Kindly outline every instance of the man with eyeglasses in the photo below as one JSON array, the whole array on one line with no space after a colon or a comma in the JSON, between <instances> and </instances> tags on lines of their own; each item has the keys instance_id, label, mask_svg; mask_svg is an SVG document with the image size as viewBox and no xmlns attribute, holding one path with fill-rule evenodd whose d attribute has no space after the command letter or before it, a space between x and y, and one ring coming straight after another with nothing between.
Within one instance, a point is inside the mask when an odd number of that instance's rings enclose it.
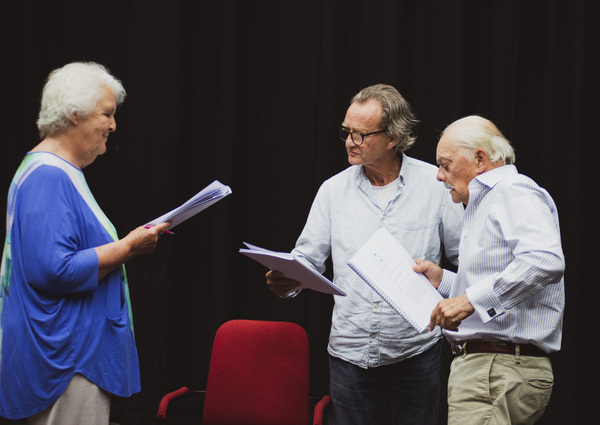
<instances>
[{"instance_id":1,"label":"man with eyeglasses","mask_svg":"<svg viewBox=\"0 0 600 425\"><path fill-rule=\"evenodd\" d=\"M391 397L393 424L436 424L439 398L441 337L439 328L419 334L348 267L347 263L360 247L381 227L387 228L414 258L425 257L439 265L444 247L447 259L456 264L463 209L450 201L442 184L436 180L436 167L403 154L415 141L412 131L416 121L409 105L394 87L382 84L365 88L354 96L339 131L346 148L350 167L324 182L316 196L305 226L292 253L322 273L327 259L332 256L334 270L334 282L347 293L347 297L335 297L328 351L330 355L330 394L332 398L331 423L341 425L373 423L382 392L387 388ZM274 294L283 297L296 296L298 282L284 278L276 270L267 273L267 283Z\"/></svg>"}]
</instances>

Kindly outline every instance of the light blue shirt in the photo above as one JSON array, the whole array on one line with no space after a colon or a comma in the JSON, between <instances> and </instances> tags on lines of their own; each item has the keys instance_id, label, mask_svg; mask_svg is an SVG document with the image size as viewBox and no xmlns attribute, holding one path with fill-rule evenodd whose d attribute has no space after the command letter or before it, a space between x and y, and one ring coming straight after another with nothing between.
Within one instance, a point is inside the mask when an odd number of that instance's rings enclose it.
<instances>
[{"instance_id":1,"label":"light blue shirt","mask_svg":"<svg viewBox=\"0 0 600 425\"><path fill-rule=\"evenodd\" d=\"M465 293L476 312L461 323L458 332L443 331L450 343L474 339L491 338L517 343L532 343L548 353L560 350L564 304L564 272L565 264L562 250L557 209L550 195L529 178L519 173L514 165L506 165L484 173L469 183L469 202L465 212L459 255L460 263L456 274L445 270L439 290L444 296L455 297Z\"/></svg>"},{"instance_id":2,"label":"light blue shirt","mask_svg":"<svg viewBox=\"0 0 600 425\"><path fill-rule=\"evenodd\" d=\"M387 228L403 245L414 258L423 258L439 263L443 245L447 258L454 262L457 258L463 211L462 205L453 204L443 185L436 180L437 167L404 155L396 193L386 205L381 205L370 182L364 174L362 166L352 166L324 182L317 193L305 226L292 253L323 274L330 254L333 262L334 283L347 293L346 297L334 296L334 305L328 350L330 354L364 368L390 364L424 352L436 343L441 337L440 331L418 333L358 276L347 264L360 247L381 227Z\"/></svg>"}]
</instances>

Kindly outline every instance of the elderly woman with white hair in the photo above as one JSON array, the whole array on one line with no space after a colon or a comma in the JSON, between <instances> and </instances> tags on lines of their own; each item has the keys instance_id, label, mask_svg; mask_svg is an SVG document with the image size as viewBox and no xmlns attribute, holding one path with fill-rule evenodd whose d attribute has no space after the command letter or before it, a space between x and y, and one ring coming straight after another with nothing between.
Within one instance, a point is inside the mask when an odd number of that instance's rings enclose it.
<instances>
[{"instance_id":1,"label":"elderly woman with white hair","mask_svg":"<svg viewBox=\"0 0 600 425\"><path fill-rule=\"evenodd\" d=\"M7 210L7 230L0 277L0 416L12 419L29 418L29 424L109 424L110 395L128 396L140 390L139 370L124 263L135 256L152 252L161 233L168 228L167 222L148 229L142 225L120 240L115 229L96 202L87 185L82 170L104 152L109 134L116 130L115 113L126 94L122 84L102 66L94 63L72 63L50 73L43 91L38 126L42 141L27 154L16 173L9 190Z\"/></svg>"}]
</instances>

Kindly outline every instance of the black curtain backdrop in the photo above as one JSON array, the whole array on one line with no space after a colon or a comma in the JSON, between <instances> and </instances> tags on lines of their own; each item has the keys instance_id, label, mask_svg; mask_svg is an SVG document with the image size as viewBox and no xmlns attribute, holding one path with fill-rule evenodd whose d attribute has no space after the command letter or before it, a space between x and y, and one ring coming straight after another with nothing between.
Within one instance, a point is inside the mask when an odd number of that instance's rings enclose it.
<instances>
[{"instance_id":1,"label":"black curtain backdrop","mask_svg":"<svg viewBox=\"0 0 600 425\"><path fill-rule=\"evenodd\" d=\"M326 349L332 304L332 296L306 291L293 300L278 299L269 292L264 281L265 269L238 253L243 240L278 251L291 251L304 223L315 193L322 181L348 166L343 144L335 133L353 94L374 83L392 83L411 103L420 122L417 143L407 154L434 164L438 134L447 124L465 115L480 114L494 121L516 147L517 167L547 189L558 204L567 266L563 350L553 357L556 381L552 399L541 424L584 423L595 412L587 382L597 379L595 309L598 298L596 223L591 214L598 191L591 183L597 155L598 2L567 0L437 1L425 0L215 1L104 1L100 2L20 1L0 11L1 74L0 121L4 132L0 168L1 211L4 218L7 188L23 155L39 141L36 125L41 90L49 71L73 61L95 61L106 65L124 84L129 96L116 115L118 130L108 139L108 152L84 170L93 193L121 235L177 206L215 179L231 186L233 194L161 238L157 252L131 261L128 267L143 389L138 398L172 391L184 385L196 389L205 388L213 336L220 325L233 318L292 321L305 327L311 343L311 396L327 394L328 378ZM442 397L440 424L445 422L445 401ZM445 352L444 362L446 374L451 354Z\"/></svg>"}]
</instances>

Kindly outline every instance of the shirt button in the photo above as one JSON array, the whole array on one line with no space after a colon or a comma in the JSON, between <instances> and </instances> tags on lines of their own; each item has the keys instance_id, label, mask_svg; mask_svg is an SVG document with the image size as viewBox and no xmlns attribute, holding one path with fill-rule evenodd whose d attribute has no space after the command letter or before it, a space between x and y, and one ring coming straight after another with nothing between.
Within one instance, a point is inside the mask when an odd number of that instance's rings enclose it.
<instances>
[{"instance_id":1,"label":"shirt button","mask_svg":"<svg viewBox=\"0 0 600 425\"><path fill-rule=\"evenodd\" d=\"M377 336L377 334L375 333L371 333L370 336L371 339L375 339Z\"/></svg>"},{"instance_id":2,"label":"shirt button","mask_svg":"<svg viewBox=\"0 0 600 425\"><path fill-rule=\"evenodd\" d=\"M378 309L380 305L378 304L380 303L375 303L374 306L375 309Z\"/></svg>"}]
</instances>

